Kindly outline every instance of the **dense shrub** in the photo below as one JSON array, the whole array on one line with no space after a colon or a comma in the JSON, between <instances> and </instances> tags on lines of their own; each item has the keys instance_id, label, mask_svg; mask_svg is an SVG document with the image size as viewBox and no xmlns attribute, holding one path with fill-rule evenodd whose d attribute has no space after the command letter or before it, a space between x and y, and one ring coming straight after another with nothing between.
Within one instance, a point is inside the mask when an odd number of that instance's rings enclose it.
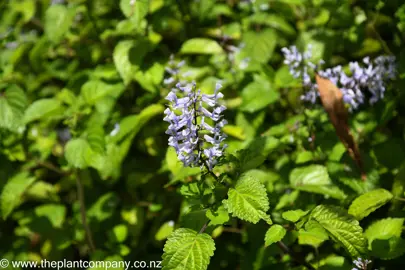
<instances>
[{"instance_id":1,"label":"dense shrub","mask_svg":"<svg viewBox=\"0 0 405 270\"><path fill-rule=\"evenodd\" d=\"M257 0L253 1L223 0L9 0L0 2L0 117L0 257L12 261L155 261L162 260L163 269L399 269L405 259L404 220L405 192L405 4L398 0Z\"/></svg>"}]
</instances>

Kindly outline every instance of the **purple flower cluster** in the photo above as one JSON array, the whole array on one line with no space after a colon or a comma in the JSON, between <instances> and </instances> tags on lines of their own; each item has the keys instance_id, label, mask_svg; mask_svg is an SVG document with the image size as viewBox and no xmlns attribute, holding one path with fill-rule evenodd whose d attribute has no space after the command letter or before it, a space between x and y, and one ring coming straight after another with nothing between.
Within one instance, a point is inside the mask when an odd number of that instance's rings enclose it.
<instances>
[{"instance_id":1,"label":"purple flower cluster","mask_svg":"<svg viewBox=\"0 0 405 270\"><path fill-rule=\"evenodd\" d=\"M288 65L290 74L295 78L302 78L302 82L304 87L307 91L301 96L301 100L308 101L315 104L317 98L319 95L316 84L312 83L309 71L313 71L316 67L314 63L310 61L312 54L311 50L312 48L310 44L307 49L304 53L300 53L296 46L292 46L289 48L282 48L285 58L284 63Z\"/></svg>"},{"instance_id":2,"label":"purple flower cluster","mask_svg":"<svg viewBox=\"0 0 405 270\"><path fill-rule=\"evenodd\" d=\"M217 82L214 94L209 95L205 94L201 94L201 90L197 89L195 82L186 84L178 82L166 98L170 103L170 107L164 111L165 115L164 120L170 123L168 128L166 134L170 135L169 142L169 146L173 146L179 158L185 166L207 165L210 171L217 163L218 158L223 155L224 150L228 145L222 144L226 137L221 131L223 126L228 122L223 118L222 114L226 107L218 103L218 100L224 96L219 90L222 86ZM210 125L209 120L214 124Z\"/></svg>"},{"instance_id":3,"label":"purple flower cluster","mask_svg":"<svg viewBox=\"0 0 405 270\"><path fill-rule=\"evenodd\" d=\"M345 103L349 105L350 110L355 110L369 98L369 103L373 104L384 97L385 89L386 91L385 81L389 79L394 79L396 75L395 57L391 56L380 56L372 61L367 57L363 59L362 63L356 62L349 62L350 75L346 74L343 70L343 67L339 65L325 70L318 71L319 75L328 79L340 88L343 94L343 99ZM284 63L288 65L291 75L296 78L302 78L303 84L307 91L300 99L315 103L318 96L317 85L313 83L310 76L310 72L313 73L317 66L309 60L312 56L310 47L303 54L299 52L296 46L292 46L289 48L282 48L285 58ZM323 64L323 60L318 65Z\"/></svg>"}]
</instances>

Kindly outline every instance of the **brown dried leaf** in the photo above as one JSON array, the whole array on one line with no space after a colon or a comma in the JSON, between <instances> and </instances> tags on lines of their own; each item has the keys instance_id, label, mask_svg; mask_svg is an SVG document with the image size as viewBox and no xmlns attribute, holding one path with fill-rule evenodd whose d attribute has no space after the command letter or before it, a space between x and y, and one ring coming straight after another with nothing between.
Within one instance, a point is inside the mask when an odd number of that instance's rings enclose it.
<instances>
[{"instance_id":1,"label":"brown dried leaf","mask_svg":"<svg viewBox=\"0 0 405 270\"><path fill-rule=\"evenodd\" d=\"M362 175L362 179L365 180L366 176L365 172L364 172L362 159L357 145L350 131L348 120L348 113L343 101L343 94L339 88L335 85L328 79L320 76L316 73L316 80L322 103L324 108L328 114L331 122L335 129L336 133L348 151L350 155L356 163L360 170Z\"/></svg>"}]
</instances>

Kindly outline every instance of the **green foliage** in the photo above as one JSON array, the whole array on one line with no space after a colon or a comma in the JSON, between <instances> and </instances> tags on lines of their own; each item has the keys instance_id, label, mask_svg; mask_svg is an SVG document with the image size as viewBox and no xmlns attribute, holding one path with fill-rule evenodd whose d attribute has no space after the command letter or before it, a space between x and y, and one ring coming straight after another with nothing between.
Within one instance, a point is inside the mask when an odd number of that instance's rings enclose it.
<instances>
[{"instance_id":1,"label":"green foliage","mask_svg":"<svg viewBox=\"0 0 405 270\"><path fill-rule=\"evenodd\" d=\"M206 269L209 263L211 255L213 256L215 248L215 244L212 238L207 233L200 234L192 230L180 228L173 232L169 237L164 248L165 253L163 256L162 269Z\"/></svg>"},{"instance_id":2,"label":"green foliage","mask_svg":"<svg viewBox=\"0 0 405 270\"><path fill-rule=\"evenodd\" d=\"M245 174L240 177L235 186L235 188L230 188L228 192L228 199L222 201L228 212L234 216L239 218L250 222L255 223L262 219L271 224L271 220L266 213L269 209L269 201L267 196L265 187L260 182L258 179L254 178L248 174Z\"/></svg>"},{"instance_id":3,"label":"green foliage","mask_svg":"<svg viewBox=\"0 0 405 270\"><path fill-rule=\"evenodd\" d=\"M25 111L24 113L23 122L27 124L28 123L39 119L44 118L48 115L51 115L61 108L61 104L58 100L52 99L40 99L31 104Z\"/></svg>"},{"instance_id":4,"label":"green foliage","mask_svg":"<svg viewBox=\"0 0 405 270\"><path fill-rule=\"evenodd\" d=\"M360 257L367 253L367 248L366 239L363 234L363 230L357 221L348 215L346 211L340 207L332 206L318 205L311 213L310 218L318 222L327 232L331 238L335 241L339 243L349 252L352 257Z\"/></svg>"},{"instance_id":5,"label":"green foliage","mask_svg":"<svg viewBox=\"0 0 405 270\"><path fill-rule=\"evenodd\" d=\"M71 8L70 9L64 5L60 5L56 4L49 7L46 11L45 16L44 27L45 33L47 38L54 43L60 43L64 37L67 33L72 23L75 14L75 10Z\"/></svg>"},{"instance_id":6,"label":"green foliage","mask_svg":"<svg viewBox=\"0 0 405 270\"><path fill-rule=\"evenodd\" d=\"M393 259L399 257L405 253L405 240L401 237L401 233L403 229L404 218L386 218L375 222L368 227L365 232L365 236L368 238L369 248L374 256L378 257L385 260Z\"/></svg>"},{"instance_id":7,"label":"green foliage","mask_svg":"<svg viewBox=\"0 0 405 270\"><path fill-rule=\"evenodd\" d=\"M174 229L174 223L173 221L169 221L165 223L160 227L155 236L155 239L159 241L166 239L173 231Z\"/></svg>"},{"instance_id":8,"label":"green foliage","mask_svg":"<svg viewBox=\"0 0 405 270\"><path fill-rule=\"evenodd\" d=\"M346 197L345 193L333 184L328 174L327 168L323 166L319 165L311 165L306 167L296 168L292 170L289 177L292 187L298 190L322 194L338 199L345 199Z\"/></svg>"},{"instance_id":9,"label":"green foliage","mask_svg":"<svg viewBox=\"0 0 405 270\"><path fill-rule=\"evenodd\" d=\"M279 93L278 93L267 79L259 76L255 76L254 81L245 87L242 92L242 103L241 107L240 107L242 111L246 111L252 113L262 109L268 105L277 101L279 97Z\"/></svg>"},{"instance_id":10,"label":"green foliage","mask_svg":"<svg viewBox=\"0 0 405 270\"><path fill-rule=\"evenodd\" d=\"M296 210L292 210L288 211L282 213L282 217L287 220L295 223L296 222L302 218L304 216L308 214L308 211L304 211L300 209Z\"/></svg>"},{"instance_id":11,"label":"green foliage","mask_svg":"<svg viewBox=\"0 0 405 270\"><path fill-rule=\"evenodd\" d=\"M280 225L276 224L273 224L266 233L265 238L265 246L268 246L274 243L282 240L286 233L286 232L285 228Z\"/></svg>"},{"instance_id":12,"label":"green foliage","mask_svg":"<svg viewBox=\"0 0 405 270\"><path fill-rule=\"evenodd\" d=\"M55 1L47 0L0 0L0 210L3 221L0 225L0 255L10 260L35 261L81 260L86 261L163 261L163 269L303 269L309 265L321 269L353 269L352 261L359 256L374 261L368 269L402 269L405 256L404 224L405 214L405 4L400 1L255 0L249 1L122 0L118 1L96 0ZM311 61L315 64L324 59L321 69L341 65L343 70L350 71L350 62L391 54L397 58L397 77L386 84L384 98L374 104L365 104L349 114L348 125L360 149L366 180L362 181L361 172L340 140L320 102L312 104L299 99L307 90L300 78L293 78L280 49L295 44L302 51L311 43L313 48ZM173 147L168 146L167 122L163 121L168 95L176 83L165 80L171 76L175 79L194 81L203 94L213 94L217 82L221 82L222 104L228 107L223 116L228 122L223 128L228 146L212 172L203 166L187 167L180 162ZM184 60L178 71L175 64ZM365 100L372 94L365 90Z\"/></svg>"},{"instance_id":13,"label":"green foliage","mask_svg":"<svg viewBox=\"0 0 405 270\"><path fill-rule=\"evenodd\" d=\"M216 211L209 209L206 214L207 217L210 221L210 225L221 225L229 221L229 216L228 212L225 208L224 206L220 206Z\"/></svg>"},{"instance_id":14,"label":"green foliage","mask_svg":"<svg viewBox=\"0 0 405 270\"><path fill-rule=\"evenodd\" d=\"M22 172L9 179L7 183L3 188L1 195L1 208L3 220L7 218L13 210L15 208L22 202L22 198L23 194L32 183L36 180L35 177L30 177L28 173Z\"/></svg>"},{"instance_id":15,"label":"green foliage","mask_svg":"<svg viewBox=\"0 0 405 270\"><path fill-rule=\"evenodd\" d=\"M366 193L360 196L353 201L348 210L348 213L352 215L357 219L360 220L367 216L371 213L391 200L393 196L390 192L384 189L377 189Z\"/></svg>"},{"instance_id":16,"label":"green foliage","mask_svg":"<svg viewBox=\"0 0 405 270\"><path fill-rule=\"evenodd\" d=\"M23 126L22 119L24 112L25 107L26 109L27 103L27 99L26 95L22 89L16 85L10 85L0 96L0 127L12 131L16 131Z\"/></svg>"},{"instance_id":17,"label":"green foliage","mask_svg":"<svg viewBox=\"0 0 405 270\"><path fill-rule=\"evenodd\" d=\"M328 233L320 223L314 220L309 220L305 225L304 229L299 229L298 236L298 241L300 245L309 245L315 247L313 248L318 248L323 242L329 239L329 237Z\"/></svg>"},{"instance_id":18,"label":"green foliage","mask_svg":"<svg viewBox=\"0 0 405 270\"><path fill-rule=\"evenodd\" d=\"M193 38L195 39L190 39L185 42L182 46L180 50L181 53L186 54L218 54L222 52L222 48L216 41L208 39L198 38Z\"/></svg>"}]
</instances>

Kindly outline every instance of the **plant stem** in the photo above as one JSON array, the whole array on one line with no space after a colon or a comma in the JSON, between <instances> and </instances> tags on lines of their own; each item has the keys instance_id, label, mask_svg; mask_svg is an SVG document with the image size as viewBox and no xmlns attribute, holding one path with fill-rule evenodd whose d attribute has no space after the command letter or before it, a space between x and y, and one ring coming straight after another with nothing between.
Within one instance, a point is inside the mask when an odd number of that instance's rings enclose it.
<instances>
[{"instance_id":1,"label":"plant stem","mask_svg":"<svg viewBox=\"0 0 405 270\"><path fill-rule=\"evenodd\" d=\"M53 171L59 174L64 175L68 175L72 172L70 171L64 171L60 169L53 164L49 162L45 161L39 161L39 160L35 163L39 166L41 166L51 171Z\"/></svg>"},{"instance_id":2,"label":"plant stem","mask_svg":"<svg viewBox=\"0 0 405 270\"><path fill-rule=\"evenodd\" d=\"M228 187L228 184L224 182L221 182L218 177L217 175L216 175L210 170L206 160L204 159L203 158L203 163L209 174L219 183L225 186L226 187Z\"/></svg>"},{"instance_id":3,"label":"plant stem","mask_svg":"<svg viewBox=\"0 0 405 270\"><path fill-rule=\"evenodd\" d=\"M208 226L208 225L210 221L209 219L206 223L205 221L205 223L201 229L200 228L199 234L203 233Z\"/></svg>"},{"instance_id":4,"label":"plant stem","mask_svg":"<svg viewBox=\"0 0 405 270\"><path fill-rule=\"evenodd\" d=\"M219 183L221 183L218 177L211 171L208 165L207 160L202 157L201 158L202 162L205 167L211 176L213 176L215 180ZM197 116L198 118L197 111L196 103L195 101L193 105L194 109L194 125L197 125ZM200 152L201 152L200 146L201 145L197 144L197 151ZM199 136L198 129L196 130L197 138L199 138ZM224 183L222 183L224 186L228 186ZM194 90L195 92L195 89Z\"/></svg>"},{"instance_id":5,"label":"plant stem","mask_svg":"<svg viewBox=\"0 0 405 270\"><path fill-rule=\"evenodd\" d=\"M316 269L310 264L296 254L291 250L290 250L286 244L281 241L278 241L277 244L281 250L285 253L289 254L294 260L303 266L305 266L307 269L314 270Z\"/></svg>"},{"instance_id":6,"label":"plant stem","mask_svg":"<svg viewBox=\"0 0 405 270\"><path fill-rule=\"evenodd\" d=\"M94 252L96 248L95 247L90 228L88 225L87 220L86 213L86 209L85 205L83 188L80 177L79 178L79 173L77 170L76 174L76 178L77 188L78 198L80 206L81 217L83 226L85 230L87 239L90 249L91 252Z\"/></svg>"},{"instance_id":7,"label":"plant stem","mask_svg":"<svg viewBox=\"0 0 405 270\"><path fill-rule=\"evenodd\" d=\"M205 167L211 176L213 176L214 179L219 182L219 178L210 170L207 162L204 158L203 161L203 163Z\"/></svg>"}]
</instances>

